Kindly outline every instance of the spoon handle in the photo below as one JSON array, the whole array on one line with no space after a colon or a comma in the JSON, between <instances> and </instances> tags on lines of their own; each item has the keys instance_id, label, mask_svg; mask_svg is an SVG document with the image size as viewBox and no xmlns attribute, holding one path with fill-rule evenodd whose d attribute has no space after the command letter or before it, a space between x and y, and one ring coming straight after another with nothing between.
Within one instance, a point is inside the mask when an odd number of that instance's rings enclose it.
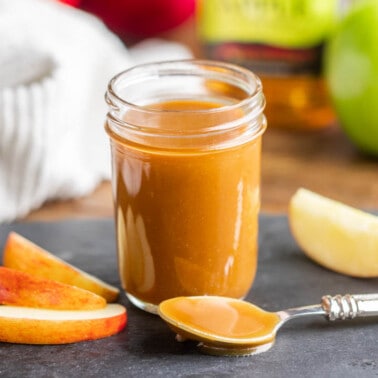
<instances>
[{"instance_id":1,"label":"spoon handle","mask_svg":"<svg viewBox=\"0 0 378 378\"><path fill-rule=\"evenodd\" d=\"M326 314L326 316L330 321L337 320L352 319L356 317L378 316L378 293L374 294L359 294L349 295L351 294L333 296L327 295L322 297L321 305Z\"/></svg>"}]
</instances>

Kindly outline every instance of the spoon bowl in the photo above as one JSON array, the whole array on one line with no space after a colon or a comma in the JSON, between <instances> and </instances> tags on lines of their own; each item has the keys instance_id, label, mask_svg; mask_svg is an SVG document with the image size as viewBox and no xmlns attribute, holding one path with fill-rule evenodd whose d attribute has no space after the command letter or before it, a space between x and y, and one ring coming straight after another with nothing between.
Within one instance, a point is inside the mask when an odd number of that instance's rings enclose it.
<instances>
[{"instance_id":1,"label":"spoon bowl","mask_svg":"<svg viewBox=\"0 0 378 378\"><path fill-rule=\"evenodd\" d=\"M251 349L255 350L263 345L265 349L269 345L273 345L277 328L282 321L278 314L267 312L248 302L231 298L214 296L198 296L196 297L178 297L162 302L159 307L159 314L168 324L173 331L177 333L179 341L189 339L200 341L200 348L209 353L221 354L225 351L232 353L234 349L239 353L243 348L249 355Z\"/></svg>"},{"instance_id":2,"label":"spoon bowl","mask_svg":"<svg viewBox=\"0 0 378 378\"><path fill-rule=\"evenodd\" d=\"M158 313L161 317L177 335L177 340L182 341L189 339L199 341L199 347L204 353L218 355L251 355L267 351L273 346L278 329L288 320L298 317L313 315L322 315L331 320L342 319L349 319L359 316L367 316L378 315L378 294L364 294L366 295L323 296L321 304L294 308L276 312L268 312L246 301L224 297L216 296L179 297L166 300L159 305Z\"/></svg>"}]
</instances>

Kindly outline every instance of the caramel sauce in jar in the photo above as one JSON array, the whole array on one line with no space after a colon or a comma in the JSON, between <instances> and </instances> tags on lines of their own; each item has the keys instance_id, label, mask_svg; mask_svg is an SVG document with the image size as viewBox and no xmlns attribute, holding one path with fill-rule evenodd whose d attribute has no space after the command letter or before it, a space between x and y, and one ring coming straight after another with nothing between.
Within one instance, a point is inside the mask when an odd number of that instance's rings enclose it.
<instances>
[{"instance_id":1,"label":"caramel sauce in jar","mask_svg":"<svg viewBox=\"0 0 378 378\"><path fill-rule=\"evenodd\" d=\"M177 296L211 294L239 298L245 296L253 283L257 264L257 247L261 143L261 137L266 125L262 111L264 102L259 79L249 72L234 66L202 61L181 61L140 66L120 74L110 83L107 98L110 107L105 128L111 139L113 192L114 196L119 273L123 287L132 303L150 312L157 312L156 306L163 300ZM160 72L159 81L147 79L152 68L153 73ZM121 92L128 82L132 88ZM222 90L217 90L217 80L221 83ZM225 86L231 88L226 95L224 90ZM143 87L143 94L137 92Z\"/></svg>"}]
</instances>

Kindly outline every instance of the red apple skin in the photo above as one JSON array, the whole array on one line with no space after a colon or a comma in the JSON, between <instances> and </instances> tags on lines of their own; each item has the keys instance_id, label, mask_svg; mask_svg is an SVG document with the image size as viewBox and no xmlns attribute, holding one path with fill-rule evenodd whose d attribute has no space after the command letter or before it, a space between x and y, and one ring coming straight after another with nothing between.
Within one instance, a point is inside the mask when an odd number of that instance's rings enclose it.
<instances>
[{"instance_id":1,"label":"red apple skin","mask_svg":"<svg viewBox=\"0 0 378 378\"><path fill-rule=\"evenodd\" d=\"M78 7L81 1L79 0L57 0L60 2L74 7Z\"/></svg>"},{"instance_id":2,"label":"red apple skin","mask_svg":"<svg viewBox=\"0 0 378 378\"><path fill-rule=\"evenodd\" d=\"M195 7L195 0L93 0L81 0L79 6L80 8L96 15L103 20L111 30L122 37L137 37L141 38L150 37L175 27L182 23L194 13Z\"/></svg>"},{"instance_id":3,"label":"red apple skin","mask_svg":"<svg viewBox=\"0 0 378 378\"><path fill-rule=\"evenodd\" d=\"M90 310L103 308L107 305L104 298L89 291L70 285L47 279L40 278L31 274L13 269L0 266L0 304L2 304L40 308L45 308L67 310Z\"/></svg>"}]
</instances>

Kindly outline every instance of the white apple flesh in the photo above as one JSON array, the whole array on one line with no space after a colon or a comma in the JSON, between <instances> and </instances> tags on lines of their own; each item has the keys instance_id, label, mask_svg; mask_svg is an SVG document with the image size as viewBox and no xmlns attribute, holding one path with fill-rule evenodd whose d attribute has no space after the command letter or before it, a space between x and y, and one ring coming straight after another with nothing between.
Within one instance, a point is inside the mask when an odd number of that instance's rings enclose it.
<instances>
[{"instance_id":1,"label":"white apple flesh","mask_svg":"<svg viewBox=\"0 0 378 378\"><path fill-rule=\"evenodd\" d=\"M125 307L119 304L108 304L105 308L96 310L58 310L30 308L4 305L0 307L0 341L4 342L24 344L64 344L82 341L99 339L113 335L119 332L125 327L127 320L127 315Z\"/></svg>"}]
</instances>

